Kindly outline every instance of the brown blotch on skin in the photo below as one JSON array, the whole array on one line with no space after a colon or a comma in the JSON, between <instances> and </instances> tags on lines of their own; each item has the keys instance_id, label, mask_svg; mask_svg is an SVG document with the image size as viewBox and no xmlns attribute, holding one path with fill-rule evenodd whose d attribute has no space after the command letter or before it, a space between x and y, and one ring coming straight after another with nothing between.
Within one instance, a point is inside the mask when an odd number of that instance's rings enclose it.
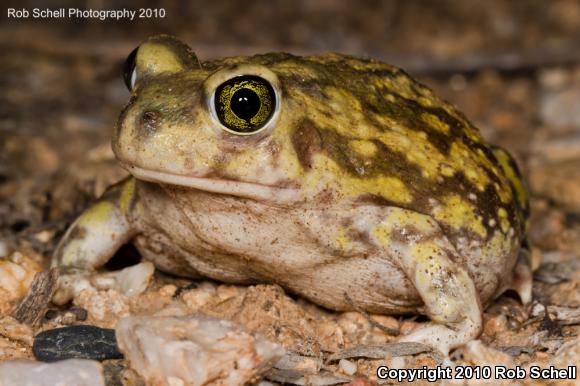
<instances>
[{"instance_id":1,"label":"brown blotch on skin","mask_svg":"<svg viewBox=\"0 0 580 386\"><path fill-rule=\"evenodd\" d=\"M137 128L137 137L148 137L156 133L160 125L161 113L154 111L144 111L138 119Z\"/></svg>"},{"instance_id":2,"label":"brown blotch on skin","mask_svg":"<svg viewBox=\"0 0 580 386\"><path fill-rule=\"evenodd\" d=\"M87 229L83 226L78 225L73 228L68 238L71 240L82 240L86 237L87 233Z\"/></svg>"},{"instance_id":3,"label":"brown blotch on skin","mask_svg":"<svg viewBox=\"0 0 580 386\"><path fill-rule=\"evenodd\" d=\"M390 236L392 240L401 244L408 245L412 243L427 243L435 240L441 236L441 234L433 232L431 233L426 233L420 230L413 225L405 225L400 228L396 229L392 232Z\"/></svg>"},{"instance_id":4,"label":"brown blotch on skin","mask_svg":"<svg viewBox=\"0 0 580 386\"><path fill-rule=\"evenodd\" d=\"M362 194L357 197L356 202L364 205L367 204L385 207L402 207L401 205L393 201L389 200L384 197L374 194L369 193L367 194Z\"/></svg>"},{"instance_id":5,"label":"brown blotch on skin","mask_svg":"<svg viewBox=\"0 0 580 386\"><path fill-rule=\"evenodd\" d=\"M518 213L521 220L521 227L523 232L525 232L525 220L529 218L530 212L530 206L529 201L526 196L526 200L520 201L518 193L516 188L510 181L509 183L512 194L515 199L514 200L517 205ZM494 149L496 151L502 151L507 157L508 165L512 170L515 174L517 178L521 180L525 183L525 180L524 180L520 170L512 155L504 149L498 146L492 145L486 154L488 157L492 157L497 163L501 165L495 153L490 149ZM504 174L508 173L502 168ZM511 213L508 214L512 215Z\"/></svg>"},{"instance_id":6,"label":"brown blotch on skin","mask_svg":"<svg viewBox=\"0 0 580 386\"><path fill-rule=\"evenodd\" d=\"M193 169L193 168L195 164L192 158L190 157L186 157L183 162L183 166L187 169Z\"/></svg>"},{"instance_id":7,"label":"brown blotch on skin","mask_svg":"<svg viewBox=\"0 0 580 386\"><path fill-rule=\"evenodd\" d=\"M313 155L322 149L322 138L316 126L309 120L305 119L292 134L292 142L300 163L303 167L308 169L312 167L312 163L311 163Z\"/></svg>"}]
</instances>

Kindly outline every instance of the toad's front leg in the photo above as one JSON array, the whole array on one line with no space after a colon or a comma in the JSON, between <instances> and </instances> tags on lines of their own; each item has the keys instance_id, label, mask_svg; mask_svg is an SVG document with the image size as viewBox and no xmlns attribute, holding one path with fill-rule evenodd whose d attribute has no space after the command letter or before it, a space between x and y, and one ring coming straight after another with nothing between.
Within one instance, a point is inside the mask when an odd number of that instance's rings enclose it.
<instances>
[{"instance_id":1,"label":"toad's front leg","mask_svg":"<svg viewBox=\"0 0 580 386\"><path fill-rule=\"evenodd\" d=\"M424 303L424 311L431 319L430 323L413 331L408 335L404 336L399 340L424 343L437 349L447 356L451 349L475 339L482 331L482 308L474 283L464 266L460 264L462 260L455 248L449 241L438 225L431 217L398 208L389 208L379 222L372 228L371 235L375 243L392 259L397 263L413 284Z\"/></svg>"},{"instance_id":2,"label":"toad's front leg","mask_svg":"<svg viewBox=\"0 0 580 386\"><path fill-rule=\"evenodd\" d=\"M129 215L136 205L135 184L135 178L128 178L112 186L94 204L81 214L69 228L59 243L53 255L52 266L59 267L61 274L58 289L53 299L54 303L61 304L65 303L72 297L73 287L82 286L88 275L106 263L122 245L132 238L136 233L129 220Z\"/></svg>"}]
</instances>

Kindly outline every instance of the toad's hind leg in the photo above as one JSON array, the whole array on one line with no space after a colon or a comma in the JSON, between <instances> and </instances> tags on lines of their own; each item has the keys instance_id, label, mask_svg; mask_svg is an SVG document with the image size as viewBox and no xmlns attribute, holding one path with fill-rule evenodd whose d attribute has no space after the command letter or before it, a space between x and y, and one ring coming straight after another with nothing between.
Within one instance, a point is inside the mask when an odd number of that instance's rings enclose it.
<instances>
[{"instance_id":1,"label":"toad's hind leg","mask_svg":"<svg viewBox=\"0 0 580 386\"><path fill-rule=\"evenodd\" d=\"M424 303L426 313L434 323L419 328L400 340L424 343L436 348L447 356L450 349L468 342L478 336L482 328L482 312L479 298L472 280L465 269L453 261L452 253L442 242L431 241L416 244L408 249L410 253L401 264L413 282Z\"/></svg>"},{"instance_id":2,"label":"toad's hind leg","mask_svg":"<svg viewBox=\"0 0 580 386\"><path fill-rule=\"evenodd\" d=\"M387 211L386 216L372 231L374 241L385 249L385 253L399 265L414 285L424 303L424 312L430 317L431 322L400 338L401 341L419 342L432 346L448 356L449 350L475 339L482 331L482 308L474 282L463 265L461 257L434 220L428 216L397 208L392 208Z\"/></svg>"}]
</instances>

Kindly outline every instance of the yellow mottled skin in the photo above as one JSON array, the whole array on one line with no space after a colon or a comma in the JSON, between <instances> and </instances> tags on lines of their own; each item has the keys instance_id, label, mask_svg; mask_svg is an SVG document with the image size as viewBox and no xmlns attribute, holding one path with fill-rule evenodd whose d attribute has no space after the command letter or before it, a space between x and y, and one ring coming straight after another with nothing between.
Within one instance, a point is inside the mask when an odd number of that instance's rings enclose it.
<instances>
[{"instance_id":1,"label":"yellow mottled skin","mask_svg":"<svg viewBox=\"0 0 580 386\"><path fill-rule=\"evenodd\" d=\"M472 204L464 199L456 195L451 195L443 199L443 209L434 213L434 218L440 222L448 224L458 230L465 228L469 229L482 238L486 238L487 234L487 230L483 224L482 218L476 214L476 207Z\"/></svg>"},{"instance_id":2,"label":"yellow mottled skin","mask_svg":"<svg viewBox=\"0 0 580 386\"><path fill-rule=\"evenodd\" d=\"M128 213L130 209L130 205L135 194L135 179L130 179L123 186L121 190L121 196L119 200L119 207L123 213Z\"/></svg>"},{"instance_id":3,"label":"yellow mottled skin","mask_svg":"<svg viewBox=\"0 0 580 386\"><path fill-rule=\"evenodd\" d=\"M379 313L424 313L433 321L400 339L425 343L445 352L478 336L481 329L481 309L508 287L525 232L529 208L525 188L514 162L507 152L486 143L477 129L460 112L403 71L382 62L336 54L302 57L279 53L225 59L200 63L188 46L169 36L156 36L143 43L128 60L125 77L132 94L119 119L113 138L114 155L133 176L114 187L73 225L55 252L54 264L68 271L87 272L101 266L125 240L132 240L145 258L154 262L162 270L185 276L202 276L233 283L276 283L323 306L338 310L359 309Z\"/></svg>"}]
</instances>

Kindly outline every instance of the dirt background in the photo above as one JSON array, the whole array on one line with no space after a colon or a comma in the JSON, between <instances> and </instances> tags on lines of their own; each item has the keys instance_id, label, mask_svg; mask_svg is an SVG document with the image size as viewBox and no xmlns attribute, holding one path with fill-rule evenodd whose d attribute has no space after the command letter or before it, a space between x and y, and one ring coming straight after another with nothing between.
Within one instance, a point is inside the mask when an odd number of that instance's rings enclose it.
<instances>
[{"instance_id":1,"label":"dirt background","mask_svg":"<svg viewBox=\"0 0 580 386\"><path fill-rule=\"evenodd\" d=\"M515 155L530 187L533 213L529 238L535 270L534 303L523 307L512 294L504 295L485 311L484 345L457 350L454 357L467 363L543 364L562 363L560 347L568 341L575 345L571 359L579 363L580 283L580 0L466 1L462 0L416 1L169 1L3 2L0 31L0 258L20 266L24 273L13 283L2 278L0 316L8 316L26 291L28 279L47 262L56 243L72 219L109 185L126 174L116 164L108 143L116 119L129 94L122 81L120 69L127 54L145 38L156 33L172 33L191 45L201 60L231 55L283 51L304 55L332 51L377 58L402 67L456 105L478 126L487 140L503 146ZM403 332L424 321L413 317L366 316L359 313L333 313L284 294L275 286L239 287L178 279L157 273L148 291L133 300L105 290L88 295L65 308L54 307L33 327L5 318L0 333L0 360L31 356L30 343L35 332L61 325L87 323L111 327L119 317L132 313L156 312L175 305L233 320L280 342L306 358L325 358L347 347L393 341L380 325ZM165 8L166 18L129 21L7 19L7 7L24 8ZM357 377L372 377L375 366L400 360L387 357L381 360L351 359L357 366ZM406 366L434 365L438 359L428 353L404 358ZM123 362L107 366L110 384L120 384ZM325 362L311 371L344 375L345 370L337 364ZM140 258L126 247L114 259L123 266Z\"/></svg>"}]
</instances>

